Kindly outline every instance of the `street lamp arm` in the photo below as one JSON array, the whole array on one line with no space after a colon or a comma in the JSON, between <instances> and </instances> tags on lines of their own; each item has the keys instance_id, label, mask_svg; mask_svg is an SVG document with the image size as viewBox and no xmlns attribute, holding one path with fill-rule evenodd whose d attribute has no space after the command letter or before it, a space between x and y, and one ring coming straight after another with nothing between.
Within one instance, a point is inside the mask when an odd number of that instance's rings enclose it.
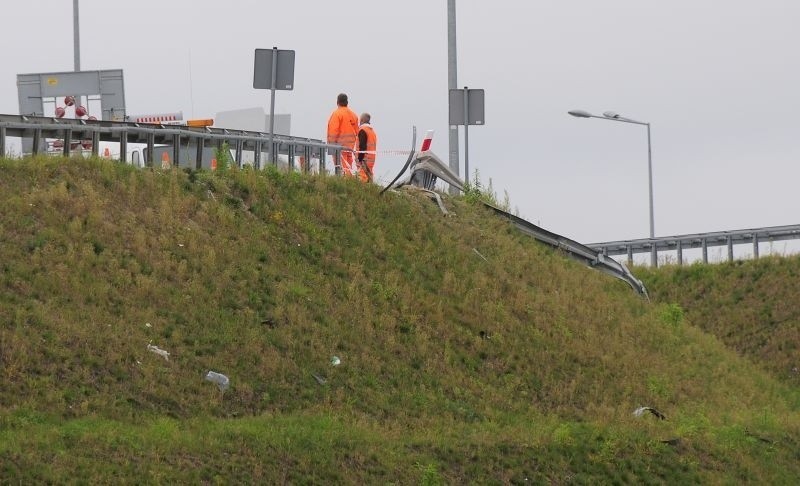
<instances>
[{"instance_id":1,"label":"street lamp arm","mask_svg":"<svg viewBox=\"0 0 800 486\"><path fill-rule=\"evenodd\" d=\"M577 109L568 111L569 115L579 118L594 118L611 121L615 121L640 125L649 125L649 123L639 121L624 117L612 112L607 112L602 116L595 115L587 111Z\"/></svg>"},{"instance_id":2,"label":"street lamp arm","mask_svg":"<svg viewBox=\"0 0 800 486\"><path fill-rule=\"evenodd\" d=\"M609 118L604 116L590 115L591 118L596 118L605 120L612 121L627 123L640 125L647 126L650 124L648 123L622 117Z\"/></svg>"}]
</instances>

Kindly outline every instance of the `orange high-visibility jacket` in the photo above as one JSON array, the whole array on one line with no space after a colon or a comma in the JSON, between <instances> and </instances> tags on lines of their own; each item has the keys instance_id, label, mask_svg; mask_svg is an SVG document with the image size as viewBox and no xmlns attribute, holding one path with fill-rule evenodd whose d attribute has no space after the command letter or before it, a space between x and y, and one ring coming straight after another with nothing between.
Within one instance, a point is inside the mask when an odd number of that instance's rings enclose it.
<instances>
[{"instance_id":1,"label":"orange high-visibility jacket","mask_svg":"<svg viewBox=\"0 0 800 486\"><path fill-rule=\"evenodd\" d=\"M366 135L366 145L359 144L358 151L368 151L373 153L359 154L358 161L364 161L372 166L376 159L376 154L374 153L377 149L377 136L373 128L368 124L364 124L359 127L359 135L362 130Z\"/></svg>"},{"instance_id":2,"label":"orange high-visibility jacket","mask_svg":"<svg viewBox=\"0 0 800 486\"><path fill-rule=\"evenodd\" d=\"M339 106L331 115L328 123L327 140L328 144L338 144L350 149L354 149L358 131L358 117L352 110L345 106Z\"/></svg>"}]
</instances>

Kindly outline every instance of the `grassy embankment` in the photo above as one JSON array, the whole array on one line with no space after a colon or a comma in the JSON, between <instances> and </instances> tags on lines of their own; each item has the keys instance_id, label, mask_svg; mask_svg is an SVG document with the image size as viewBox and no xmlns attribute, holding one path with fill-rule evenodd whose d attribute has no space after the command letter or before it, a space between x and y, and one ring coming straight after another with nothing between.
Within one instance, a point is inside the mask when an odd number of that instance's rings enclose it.
<instances>
[{"instance_id":1,"label":"grassy embankment","mask_svg":"<svg viewBox=\"0 0 800 486\"><path fill-rule=\"evenodd\" d=\"M50 481L401 483L521 482L729 482L792 483L800 474L799 394L683 318L674 306L646 304L623 283L579 265L521 235L477 205L447 200L457 216L446 219L428 199L408 194L378 195L378 189L352 181L275 172L229 171L223 174L129 169L106 161L45 159L0 162L0 375L0 479L26 483ZM232 387L223 393L202 377L210 369L229 375ZM662 409L668 420L631 416L640 404ZM168 361L146 350L149 342L172 353ZM343 364L329 364L335 354Z\"/></svg>"},{"instance_id":2,"label":"grassy embankment","mask_svg":"<svg viewBox=\"0 0 800 486\"><path fill-rule=\"evenodd\" d=\"M638 276L644 280L652 296L656 301L677 303L684 310L689 321L707 332L716 336L729 347L737 351L785 382L795 387L800 385L800 256L772 257L714 265L668 266L655 270L637 269Z\"/></svg>"}]
</instances>

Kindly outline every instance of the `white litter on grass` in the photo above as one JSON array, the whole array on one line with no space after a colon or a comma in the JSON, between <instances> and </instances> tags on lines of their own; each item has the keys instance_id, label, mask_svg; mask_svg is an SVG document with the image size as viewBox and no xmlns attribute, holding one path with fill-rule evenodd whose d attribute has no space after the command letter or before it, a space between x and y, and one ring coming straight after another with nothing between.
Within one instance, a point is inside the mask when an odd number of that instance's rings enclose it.
<instances>
[{"instance_id":1,"label":"white litter on grass","mask_svg":"<svg viewBox=\"0 0 800 486\"><path fill-rule=\"evenodd\" d=\"M473 251L482 259L486 262L488 262L488 259L483 255L475 248L473 248Z\"/></svg>"},{"instance_id":2,"label":"white litter on grass","mask_svg":"<svg viewBox=\"0 0 800 486\"><path fill-rule=\"evenodd\" d=\"M219 388L223 393L229 386L230 380L226 375L212 371L208 371L205 377L206 380L216 384Z\"/></svg>"},{"instance_id":3,"label":"white litter on grass","mask_svg":"<svg viewBox=\"0 0 800 486\"><path fill-rule=\"evenodd\" d=\"M145 322L145 327L150 328L152 327L151 323L147 322L146 324Z\"/></svg>"},{"instance_id":4,"label":"white litter on grass","mask_svg":"<svg viewBox=\"0 0 800 486\"><path fill-rule=\"evenodd\" d=\"M164 358L164 359L168 361L169 359L170 353L158 347L151 344L147 344L147 350Z\"/></svg>"},{"instance_id":5,"label":"white litter on grass","mask_svg":"<svg viewBox=\"0 0 800 486\"><path fill-rule=\"evenodd\" d=\"M331 365L333 366L337 366L341 364L341 361L339 357L335 356L334 355L331 359Z\"/></svg>"}]
</instances>

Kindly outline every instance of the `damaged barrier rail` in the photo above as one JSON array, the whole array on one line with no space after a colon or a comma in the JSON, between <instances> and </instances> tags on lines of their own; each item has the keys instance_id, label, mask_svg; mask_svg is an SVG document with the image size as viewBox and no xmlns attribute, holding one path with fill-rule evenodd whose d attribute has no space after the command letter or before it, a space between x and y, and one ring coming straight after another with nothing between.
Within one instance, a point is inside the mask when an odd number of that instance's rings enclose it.
<instances>
[{"instance_id":1,"label":"damaged barrier rail","mask_svg":"<svg viewBox=\"0 0 800 486\"><path fill-rule=\"evenodd\" d=\"M493 211L498 215L509 220L517 229L538 241L554 248L590 267L624 281L638 293L649 300L648 294L644 284L631 273L627 267L604 254L602 250L598 250L547 230L497 207L484 202L485 206ZM408 161L396 178L385 189L407 185L412 185L420 187L428 192L432 192L436 179L440 179L463 192L464 184L461 180L449 167L431 151L422 151L410 156ZM410 176L402 182L397 183L405 171L410 169Z\"/></svg>"}]
</instances>

